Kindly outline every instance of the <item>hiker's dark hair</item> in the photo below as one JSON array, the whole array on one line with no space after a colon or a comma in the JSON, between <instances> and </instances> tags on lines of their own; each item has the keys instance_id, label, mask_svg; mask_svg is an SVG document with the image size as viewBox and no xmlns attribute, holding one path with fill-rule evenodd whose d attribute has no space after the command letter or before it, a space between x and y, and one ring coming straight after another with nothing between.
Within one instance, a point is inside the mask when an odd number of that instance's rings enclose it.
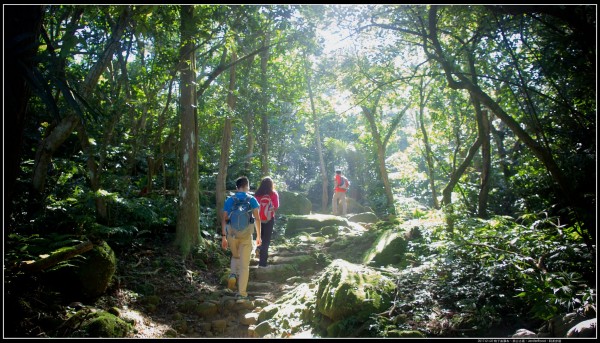
<instances>
[{"instance_id":1,"label":"hiker's dark hair","mask_svg":"<svg viewBox=\"0 0 600 343\"><path fill-rule=\"evenodd\" d=\"M269 177L267 176L262 179L260 185L256 191L254 196L270 195L273 191L274 187L273 180Z\"/></svg>"},{"instance_id":2,"label":"hiker's dark hair","mask_svg":"<svg viewBox=\"0 0 600 343\"><path fill-rule=\"evenodd\" d=\"M249 185L249 179L245 176L241 176L236 179L236 188L239 189L243 188L244 187Z\"/></svg>"}]
</instances>

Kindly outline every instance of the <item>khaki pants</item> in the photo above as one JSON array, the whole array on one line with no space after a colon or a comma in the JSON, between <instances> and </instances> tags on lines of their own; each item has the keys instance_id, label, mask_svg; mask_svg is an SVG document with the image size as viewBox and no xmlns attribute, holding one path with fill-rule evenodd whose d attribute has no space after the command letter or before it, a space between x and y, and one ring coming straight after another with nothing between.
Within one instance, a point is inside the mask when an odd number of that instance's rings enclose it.
<instances>
[{"instance_id":1,"label":"khaki pants","mask_svg":"<svg viewBox=\"0 0 600 343\"><path fill-rule=\"evenodd\" d=\"M346 216L347 212L346 192L336 192L334 191L332 202L332 211L334 215L338 215L338 202L342 201L342 215Z\"/></svg>"},{"instance_id":2,"label":"khaki pants","mask_svg":"<svg viewBox=\"0 0 600 343\"><path fill-rule=\"evenodd\" d=\"M230 264L231 273L236 274L237 278L238 290L239 295L243 296L247 296L247 288L249 277L249 268L252 250L253 249L252 234L253 230L250 231L250 234L243 237L234 237L230 234L228 229L227 241L232 253L231 266ZM253 226L255 224L249 224Z\"/></svg>"}]
</instances>

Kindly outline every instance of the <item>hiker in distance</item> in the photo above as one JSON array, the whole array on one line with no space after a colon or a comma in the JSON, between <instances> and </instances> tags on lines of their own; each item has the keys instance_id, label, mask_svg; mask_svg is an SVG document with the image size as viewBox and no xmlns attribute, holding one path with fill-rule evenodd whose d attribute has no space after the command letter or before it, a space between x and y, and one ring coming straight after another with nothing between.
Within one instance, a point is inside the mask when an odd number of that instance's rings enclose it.
<instances>
[{"instance_id":1,"label":"hiker in distance","mask_svg":"<svg viewBox=\"0 0 600 343\"><path fill-rule=\"evenodd\" d=\"M279 196L277 192L274 188L273 180L269 177L264 177L261 181L260 185L254 194L260 205L261 236L262 244L261 246L257 247L257 255L259 258L258 268L267 267L268 251L270 244L275 221L275 213L279 206Z\"/></svg>"},{"instance_id":2,"label":"hiker in distance","mask_svg":"<svg viewBox=\"0 0 600 343\"><path fill-rule=\"evenodd\" d=\"M337 169L335 172L334 181L335 186L333 195L332 204L332 211L334 215L339 215L338 210L339 204L341 201L342 213L343 217L347 214L347 210L346 193L350 183L347 178L343 175L341 170Z\"/></svg>"},{"instance_id":3,"label":"hiker in distance","mask_svg":"<svg viewBox=\"0 0 600 343\"><path fill-rule=\"evenodd\" d=\"M222 249L230 248L232 253L230 269L231 271L228 280L228 288L234 291L237 282L238 296L242 298L248 298L247 288L249 277L249 268L253 245L252 241L254 229L256 229L256 246L261 246L261 221L254 218L259 218L259 204L256 198L248 193L250 186L249 179L245 176L241 176L236 181L236 193L225 200L223 209L221 222L222 236Z\"/></svg>"}]
</instances>

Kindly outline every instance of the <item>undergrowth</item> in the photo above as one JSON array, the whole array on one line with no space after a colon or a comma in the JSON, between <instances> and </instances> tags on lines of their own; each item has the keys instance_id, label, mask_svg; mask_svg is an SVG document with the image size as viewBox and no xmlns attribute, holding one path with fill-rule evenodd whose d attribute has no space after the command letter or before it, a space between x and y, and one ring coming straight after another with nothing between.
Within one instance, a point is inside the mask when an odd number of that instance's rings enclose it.
<instances>
[{"instance_id":1,"label":"undergrowth","mask_svg":"<svg viewBox=\"0 0 600 343\"><path fill-rule=\"evenodd\" d=\"M397 279L398 287L393 306L385 313L375 316L372 329L384 337L394 330L419 330L429 337L476 337L484 337L493 334L495 328L523 322L539 323L566 313L595 313L594 252L588 249L579 235L577 228L560 226L555 218L532 215L515 219L505 216L498 216L487 220L466 217L454 223L454 228L451 232L446 225L421 226L419 238L410 241L407 254L413 262L414 267L402 271Z\"/></svg>"}]
</instances>

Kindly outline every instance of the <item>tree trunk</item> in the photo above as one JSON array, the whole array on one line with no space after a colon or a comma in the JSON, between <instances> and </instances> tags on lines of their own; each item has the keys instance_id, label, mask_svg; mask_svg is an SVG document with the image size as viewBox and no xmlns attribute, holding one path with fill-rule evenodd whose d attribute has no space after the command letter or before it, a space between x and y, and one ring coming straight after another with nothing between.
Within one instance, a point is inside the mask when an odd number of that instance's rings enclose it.
<instances>
[{"instance_id":1,"label":"tree trunk","mask_svg":"<svg viewBox=\"0 0 600 343\"><path fill-rule=\"evenodd\" d=\"M194 5L183 5L181 9L181 39L182 45L180 50L181 70L180 98L181 124L180 146L181 170L179 192L179 205L177 217L175 244L179 247L183 256L187 258L192 248L200 242L199 231L199 199L198 176L198 155L196 105L195 72L195 57L193 39L195 30L194 23Z\"/></svg>"},{"instance_id":2,"label":"tree trunk","mask_svg":"<svg viewBox=\"0 0 600 343\"><path fill-rule=\"evenodd\" d=\"M451 205L452 201L452 197L451 196L454 189L460 178L464 173L466 169L479 149L481 145L481 141L479 137L470 148L467 156L455 171L451 174L450 179L446 186L443 190L442 195L443 193L442 204L445 205Z\"/></svg>"},{"instance_id":3,"label":"tree trunk","mask_svg":"<svg viewBox=\"0 0 600 343\"><path fill-rule=\"evenodd\" d=\"M217 212L215 227L217 227L217 232L220 233L220 214L226 198L226 183L228 172L229 157L231 146L232 127L231 122L231 117L227 116L224 123L220 154L219 167L216 184L216 214ZM230 70L229 91L227 97L227 102L229 109L233 112L235 108L235 94L234 94L236 79L236 67L234 63ZM232 61L236 61L237 57L235 51L232 51Z\"/></svg>"},{"instance_id":4,"label":"tree trunk","mask_svg":"<svg viewBox=\"0 0 600 343\"><path fill-rule=\"evenodd\" d=\"M58 124L52 127L40 144L36 153L32 179L32 185L34 190L39 193L43 193L45 189L45 183L48 171L53 155L57 150L71 134L73 130L78 123L79 119L74 111L69 115L65 116ZM74 36L80 19L83 14L83 7L74 7L71 18L66 27L63 39ZM46 41L47 49L58 61L55 72L64 80L66 80L64 68L66 62L56 54L56 50L53 43L44 30L44 37ZM64 98L73 96L70 94L63 94Z\"/></svg>"},{"instance_id":5,"label":"tree trunk","mask_svg":"<svg viewBox=\"0 0 600 343\"><path fill-rule=\"evenodd\" d=\"M362 112L367 120L368 121L371 134L376 145L377 161L381 178L384 184L384 189L387 201L387 208L390 214L396 214L395 205L387 170L385 163L386 148L376 123L375 117L375 113L381 93L379 93L372 110L362 105Z\"/></svg>"},{"instance_id":6,"label":"tree trunk","mask_svg":"<svg viewBox=\"0 0 600 343\"><path fill-rule=\"evenodd\" d=\"M432 194L432 200L434 209L439 209L440 207L438 199L437 192L435 185L435 174L433 156L432 150L429 141L427 132L424 121L424 110L426 101L428 96L425 96L424 91L425 91L422 79L419 90L420 97L419 112L419 120L421 131L423 135L423 141L425 148L425 159L427 163L427 167L428 171L427 173Z\"/></svg>"},{"instance_id":7,"label":"tree trunk","mask_svg":"<svg viewBox=\"0 0 600 343\"><path fill-rule=\"evenodd\" d=\"M81 243L76 246L67 249L63 249L53 254L35 261L25 261L21 262L21 269L28 272L37 272L42 271L56 265L61 262L68 260L74 257L82 254L93 249L94 243L90 241L86 241Z\"/></svg>"},{"instance_id":8,"label":"tree trunk","mask_svg":"<svg viewBox=\"0 0 600 343\"><path fill-rule=\"evenodd\" d=\"M433 160L431 147L429 143L427 131L425 125L423 116L424 115L422 106L419 111L419 121L421 130L423 137L423 142L425 149L424 155L427 165L427 173L431 191L432 197L433 206L435 209L439 209L439 202L437 198L437 193L435 185L434 160Z\"/></svg>"},{"instance_id":9,"label":"tree trunk","mask_svg":"<svg viewBox=\"0 0 600 343\"><path fill-rule=\"evenodd\" d=\"M480 191L478 199L478 217L486 219L488 216L487 212L489 191L490 187L491 153L489 119L487 111L482 111L477 100L476 103L476 111L479 135L481 138L482 169L480 179Z\"/></svg>"},{"instance_id":10,"label":"tree trunk","mask_svg":"<svg viewBox=\"0 0 600 343\"><path fill-rule=\"evenodd\" d=\"M314 104L314 100L311 83L311 75L312 75L308 60L305 53L304 60L306 74L307 86L310 102L312 114L312 118L315 126L315 138L317 150L319 156L321 177L322 179L322 204L321 209L322 213L327 213L327 209L329 200L328 189L328 177L323 155L318 118L316 113L316 109Z\"/></svg>"},{"instance_id":11,"label":"tree trunk","mask_svg":"<svg viewBox=\"0 0 600 343\"><path fill-rule=\"evenodd\" d=\"M168 140L163 140L163 132L165 128L167 117L168 109L170 105L172 98L173 86L175 79L175 74L174 72L173 77L169 82L169 86L168 88L167 99L165 105L158 118L155 136L154 139L154 144L151 146L158 147L158 151L155 151L156 156L158 156L158 160L156 164L162 172L163 176L163 190L167 190L167 179L165 158L167 150L167 144Z\"/></svg>"},{"instance_id":12,"label":"tree trunk","mask_svg":"<svg viewBox=\"0 0 600 343\"><path fill-rule=\"evenodd\" d=\"M487 210L490 185L491 163L491 153L490 128L488 112L481 109L481 105L478 99L471 95L471 101L473 105L477 123L478 135L480 137L481 145L482 165L480 173L480 190L478 198L478 217L486 219L488 217ZM473 85L477 85L477 72L472 54L469 54L468 58L470 71Z\"/></svg>"},{"instance_id":13,"label":"tree trunk","mask_svg":"<svg viewBox=\"0 0 600 343\"><path fill-rule=\"evenodd\" d=\"M266 176L270 174L269 157L269 130L268 121L269 97L268 84L267 65L269 58L269 50L265 49L261 54L261 77L262 99L262 110L260 114L261 118L261 170L262 176ZM263 46L268 47L270 43L270 32L267 32Z\"/></svg>"}]
</instances>

